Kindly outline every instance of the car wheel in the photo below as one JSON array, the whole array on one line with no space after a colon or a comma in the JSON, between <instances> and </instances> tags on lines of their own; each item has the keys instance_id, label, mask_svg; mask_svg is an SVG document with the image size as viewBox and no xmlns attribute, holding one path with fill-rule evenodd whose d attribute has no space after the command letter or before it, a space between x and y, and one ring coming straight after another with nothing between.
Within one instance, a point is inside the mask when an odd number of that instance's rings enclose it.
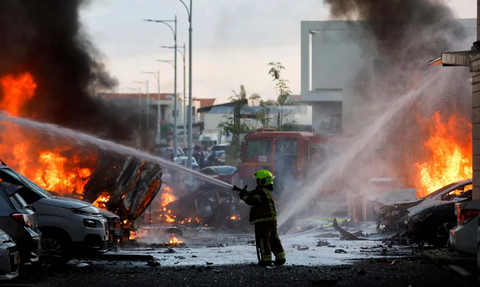
<instances>
[{"instance_id":1,"label":"car wheel","mask_svg":"<svg viewBox=\"0 0 480 287\"><path fill-rule=\"evenodd\" d=\"M41 241L42 253L40 257L40 261L43 265L48 266L56 266L64 264L71 260L71 257L69 253L69 245L68 240L58 236L52 236L48 234L44 234Z\"/></svg>"},{"instance_id":2,"label":"car wheel","mask_svg":"<svg viewBox=\"0 0 480 287\"><path fill-rule=\"evenodd\" d=\"M457 224L450 222L440 224L437 228L436 237L437 244L446 247L449 239L449 231Z\"/></svg>"}]
</instances>

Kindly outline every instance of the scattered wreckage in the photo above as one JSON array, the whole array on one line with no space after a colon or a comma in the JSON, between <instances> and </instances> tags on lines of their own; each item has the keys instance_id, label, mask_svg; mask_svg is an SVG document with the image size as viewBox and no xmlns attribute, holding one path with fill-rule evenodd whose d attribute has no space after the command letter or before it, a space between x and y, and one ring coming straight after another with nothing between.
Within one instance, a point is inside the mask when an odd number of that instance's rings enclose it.
<instances>
[{"instance_id":1,"label":"scattered wreckage","mask_svg":"<svg viewBox=\"0 0 480 287\"><path fill-rule=\"evenodd\" d=\"M459 202L466 202L472 200L472 191L473 187L471 178L449 184L421 198L417 198L416 193L416 189L412 188L404 189L396 189L385 193L369 203L377 215L377 231L393 238L398 238L398 235L407 240L408 243L422 246L426 243L432 246L446 246L449 239L449 232L456 224L457 216L455 213L455 204ZM333 227L347 240L363 240L364 238L358 237L341 228L335 221Z\"/></svg>"}]
</instances>

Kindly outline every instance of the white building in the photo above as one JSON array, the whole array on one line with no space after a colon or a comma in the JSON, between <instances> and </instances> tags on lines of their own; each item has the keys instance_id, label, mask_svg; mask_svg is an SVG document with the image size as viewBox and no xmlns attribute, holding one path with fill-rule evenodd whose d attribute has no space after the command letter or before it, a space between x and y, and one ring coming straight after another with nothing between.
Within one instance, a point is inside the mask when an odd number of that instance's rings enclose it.
<instances>
[{"instance_id":1,"label":"white building","mask_svg":"<svg viewBox=\"0 0 480 287\"><path fill-rule=\"evenodd\" d=\"M373 57L368 57L365 52L375 53L375 47L373 39L370 33L362 27L362 21L301 21L301 98L303 102L311 103L313 107L313 121L315 130L342 130L351 125L353 118L349 116L354 113L357 106L362 103L354 102L359 97L355 97L356 90L354 84L360 68L374 75L382 72L381 63L373 61ZM476 19L463 19L459 22L469 29L476 29ZM426 66L429 59L426 59Z\"/></svg>"}]
</instances>

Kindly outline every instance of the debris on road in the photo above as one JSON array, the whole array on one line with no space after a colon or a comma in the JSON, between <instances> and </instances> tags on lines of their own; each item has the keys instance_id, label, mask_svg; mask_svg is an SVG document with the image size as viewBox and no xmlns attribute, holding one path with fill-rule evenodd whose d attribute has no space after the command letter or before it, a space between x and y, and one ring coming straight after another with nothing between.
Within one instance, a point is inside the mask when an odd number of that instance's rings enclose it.
<instances>
[{"instance_id":1,"label":"debris on road","mask_svg":"<svg viewBox=\"0 0 480 287\"><path fill-rule=\"evenodd\" d=\"M345 230L339 226L337 221L336 218L335 218L332 225L334 229L340 233L343 239L348 240L365 240L364 238L360 238L357 236Z\"/></svg>"},{"instance_id":2,"label":"debris on road","mask_svg":"<svg viewBox=\"0 0 480 287\"><path fill-rule=\"evenodd\" d=\"M149 260L148 262L147 260L147 265L150 266L155 267L160 265L160 263L154 260Z\"/></svg>"},{"instance_id":3,"label":"debris on road","mask_svg":"<svg viewBox=\"0 0 480 287\"><path fill-rule=\"evenodd\" d=\"M337 249L333 252L338 253L340 253L338 254L342 253L346 254L347 252L343 249Z\"/></svg>"}]
</instances>

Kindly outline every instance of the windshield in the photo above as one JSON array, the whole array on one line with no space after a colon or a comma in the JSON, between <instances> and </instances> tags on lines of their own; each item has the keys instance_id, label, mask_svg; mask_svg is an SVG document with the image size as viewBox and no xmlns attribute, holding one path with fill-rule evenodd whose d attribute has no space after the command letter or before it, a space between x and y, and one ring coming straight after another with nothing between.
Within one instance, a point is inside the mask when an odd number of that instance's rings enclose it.
<instances>
[{"instance_id":1,"label":"windshield","mask_svg":"<svg viewBox=\"0 0 480 287\"><path fill-rule=\"evenodd\" d=\"M45 198L52 197L52 195L25 177L21 174L12 169L8 168L2 168L1 171L2 171L6 174L18 182L10 182L10 183L24 186L33 191L37 194ZM1 177L3 181L9 182L9 179Z\"/></svg>"},{"instance_id":2,"label":"windshield","mask_svg":"<svg viewBox=\"0 0 480 287\"><path fill-rule=\"evenodd\" d=\"M271 155L272 153L272 140L249 140L247 143L246 153L246 157L249 158L253 158L260 155Z\"/></svg>"}]
</instances>

